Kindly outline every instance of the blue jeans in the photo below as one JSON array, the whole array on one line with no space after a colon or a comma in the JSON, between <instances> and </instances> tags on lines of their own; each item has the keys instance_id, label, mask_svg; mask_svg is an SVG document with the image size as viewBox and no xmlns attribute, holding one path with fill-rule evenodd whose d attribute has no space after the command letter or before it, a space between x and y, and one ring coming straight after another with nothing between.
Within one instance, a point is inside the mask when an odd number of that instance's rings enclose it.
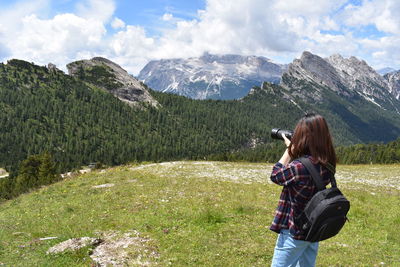
<instances>
[{"instance_id":1,"label":"blue jeans","mask_svg":"<svg viewBox=\"0 0 400 267\"><path fill-rule=\"evenodd\" d=\"M290 234L288 229L283 229L280 233L277 240L272 261L271 267L293 267L297 266L300 267L310 267L315 266L318 249L318 242L311 242L293 239Z\"/></svg>"}]
</instances>

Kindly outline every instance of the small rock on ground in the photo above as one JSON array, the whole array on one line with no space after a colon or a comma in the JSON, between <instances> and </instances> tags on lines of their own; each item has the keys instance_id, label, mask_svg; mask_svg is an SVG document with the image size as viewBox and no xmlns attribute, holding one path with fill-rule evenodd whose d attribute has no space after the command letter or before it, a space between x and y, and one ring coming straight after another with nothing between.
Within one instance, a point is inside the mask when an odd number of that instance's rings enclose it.
<instances>
[{"instance_id":1,"label":"small rock on ground","mask_svg":"<svg viewBox=\"0 0 400 267\"><path fill-rule=\"evenodd\" d=\"M73 238L60 243L48 249L47 254L54 254L66 251L74 251L90 245L95 247L92 251L90 256L96 267L117 266L152 266L157 265L159 254L156 247L151 239L141 236L138 231L133 230L125 233L121 233L117 231L101 232L97 233L101 238L82 237L80 238Z\"/></svg>"},{"instance_id":2,"label":"small rock on ground","mask_svg":"<svg viewBox=\"0 0 400 267\"><path fill-rule=\"evenodd\" d=\"M103 184L95 186L92 186L92 188L106 188L115 186L115 184L111 183L107 184Z\"/></svg>"},{"instance_id":3,"label":"small rock on ground","mask_svg":"<svg viewBox=\"0 0 400 267\"><path fill-rule=\"evenodd\" d=\"M140 236L140 233L136 231L131 231L123 234L111 231L112 232L103 233L101 239L104 241L94 249L90 257L94 260L97 266L153 266L159 257L159 255L155 247L151 245L151 239Z\"/></svg>"},{"instance_id":4,"label":"small rock on ground","mask_svg":"<svg viewBox=\"0 0 400 267\"><path fill-rule=\"evenodd\" d=\"M73 238L60 243L48 249L47 254L55 254L60 253L66 251L74 251L87 246L91 245L95 245L102 241L96 238L84 237L80 237L82 238Z\"/></svg>"}]
</instances>

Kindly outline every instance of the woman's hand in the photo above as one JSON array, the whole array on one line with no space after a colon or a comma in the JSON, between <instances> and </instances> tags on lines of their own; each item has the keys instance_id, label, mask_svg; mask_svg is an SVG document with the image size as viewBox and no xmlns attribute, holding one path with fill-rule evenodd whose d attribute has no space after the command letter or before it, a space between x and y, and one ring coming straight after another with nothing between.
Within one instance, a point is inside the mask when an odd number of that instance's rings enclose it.
<instances>
[{"instance_id":1,"label":"woman's hand","mask_svg":"<svg viewBox=\"0 0 400 267\"><path fill-rule=\"evenodd\" d=\"M286 165L290 162L291 159L289 154L288 152L288 148L291 143L291 142L283 133L282 135L282 139L283 137L286 147L286 149L283 155L279 161L281 164Z\"/></svg>"},{"instance_id":2,"label":"woman's hand","mask_svg":"<svg viewBox=\"0 0 400 267\"><path fill-rule=\"evenodd\" d=\"M291 143L291 141L287 138L285 134L283 134L281 135L284 141L287 148L288 148Z\"/></svg>"}]
</instances>

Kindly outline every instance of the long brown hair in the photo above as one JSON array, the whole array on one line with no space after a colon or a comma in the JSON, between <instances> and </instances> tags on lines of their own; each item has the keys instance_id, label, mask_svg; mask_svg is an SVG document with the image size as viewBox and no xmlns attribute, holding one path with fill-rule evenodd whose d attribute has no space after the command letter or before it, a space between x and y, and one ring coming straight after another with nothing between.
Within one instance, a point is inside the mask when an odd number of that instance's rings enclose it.
<instances>
[{"instance_id":1,"label":"long brown hair","mask_svg":"<svg viewBox=\"0 0 400 267\"><path fill-rule=\"evenodd\" d=\"M294 159L307 155L312 156L314 160L325 165L329 164L335 167L337 162L336 156L328 126L326 120L321 115L315 114L308 114L300 119L295 128L293 136L291 139L291 143L288 150L291 158Z\"/></svg>"}]
</instances>

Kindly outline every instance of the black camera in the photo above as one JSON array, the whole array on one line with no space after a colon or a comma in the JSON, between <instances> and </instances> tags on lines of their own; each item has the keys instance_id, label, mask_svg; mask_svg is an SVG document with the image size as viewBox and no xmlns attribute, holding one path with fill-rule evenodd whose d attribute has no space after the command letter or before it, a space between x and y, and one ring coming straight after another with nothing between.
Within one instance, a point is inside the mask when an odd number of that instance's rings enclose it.
<instances>
[{"instance_id":1,"label":"black camera","mask_svg":"<svg viewBox=\"0 0 400 267\"><path fill-rule=\"evenodd\" d=\"M278 139L283 140L282 134L284 134L290 141L293 135L293 131L280 129L281 128L273 128L271 132L271 137L274 139Z\"/></svg>"}]
</instances>

